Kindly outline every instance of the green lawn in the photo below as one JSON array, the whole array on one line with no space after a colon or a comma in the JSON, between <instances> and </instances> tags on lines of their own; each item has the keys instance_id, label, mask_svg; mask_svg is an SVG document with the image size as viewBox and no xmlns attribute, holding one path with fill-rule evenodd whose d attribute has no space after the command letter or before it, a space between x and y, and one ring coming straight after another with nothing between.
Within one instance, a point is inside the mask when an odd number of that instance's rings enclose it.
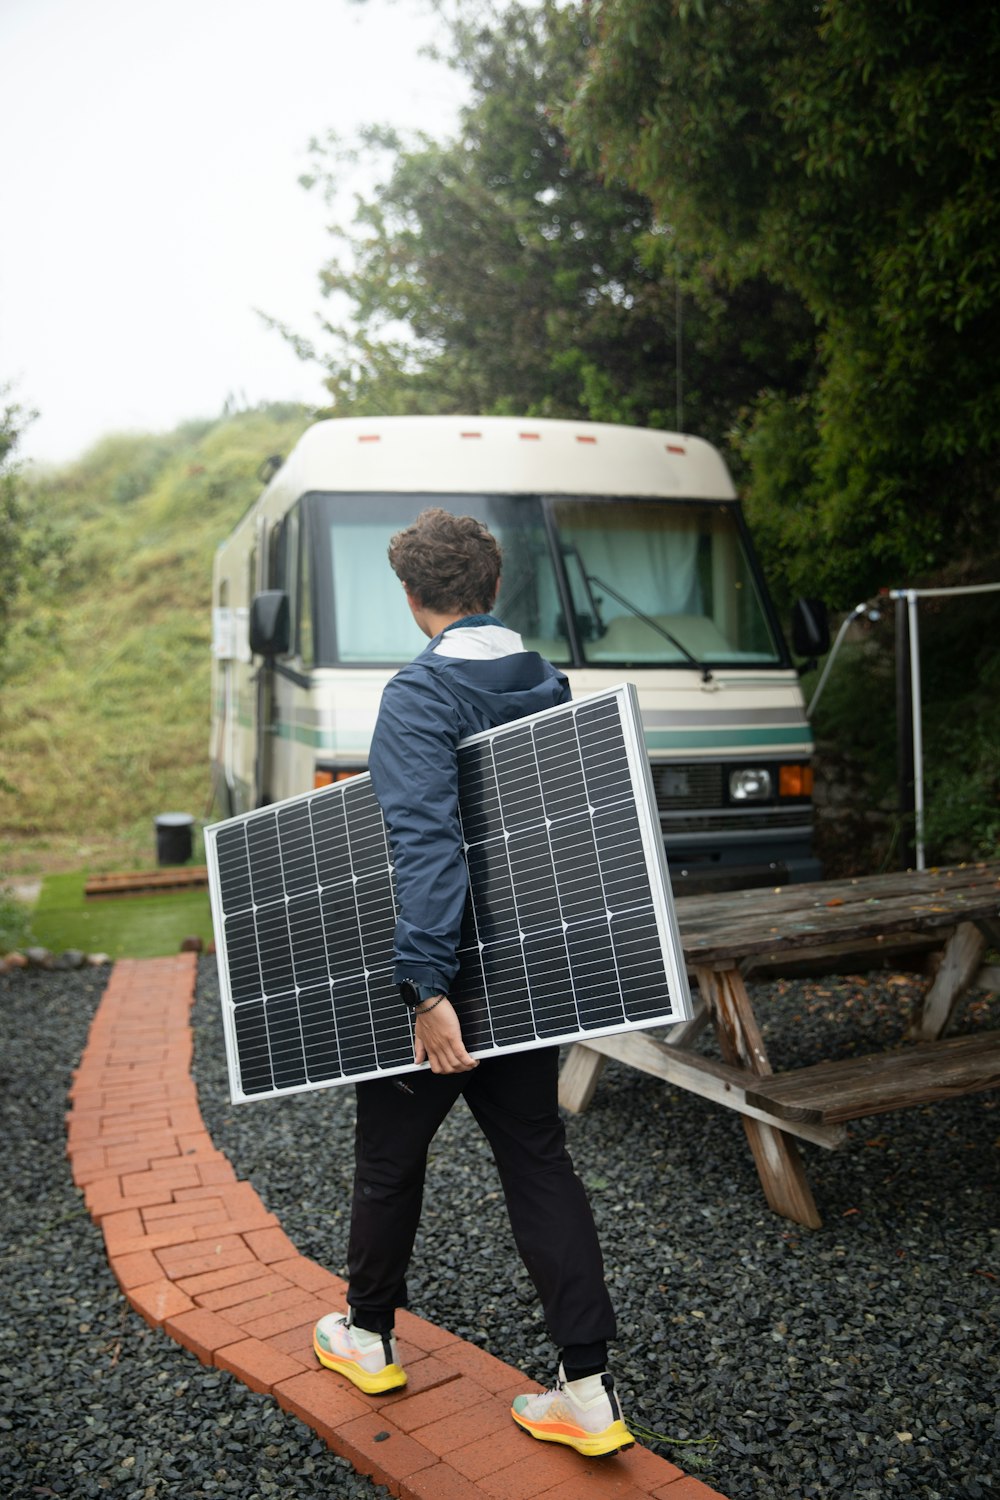
<instances>
[{"instance_id":1,"label":"green lawn","mask_svg":"<svg viewBox=\"0 0 1000 1500\"><path fill-rule=\"evenodd\" d=\"M102 952L114 959L123 957L146 958L178 953L183 938L198 935L207 943L213 935L208 892L204 890L118 898L85 899L84 892L86 872L46 877L31 917L31 931L36 943L56 953L75 948L90 953Z\"/></svg>"}]
</instances>

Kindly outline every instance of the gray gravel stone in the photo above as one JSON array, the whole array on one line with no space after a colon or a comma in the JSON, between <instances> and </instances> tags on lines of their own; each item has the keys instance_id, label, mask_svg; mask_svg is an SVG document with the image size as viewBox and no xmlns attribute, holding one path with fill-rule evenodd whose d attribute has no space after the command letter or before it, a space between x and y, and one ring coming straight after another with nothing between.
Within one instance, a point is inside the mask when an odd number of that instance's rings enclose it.
<instances>
[{"instance_id":1,"label":"gray gravel stone","mask_svg":"<svg viewBox=\"0 0 1000 1500\"><path fill-rule=\"evenodd\" d=\"M568 1121L571 1151L594 1202L621 1326L614 1364L628 1415L665 1439L650 1445L734 1500L883 1500L985 1500L996 1495L1000 1437L997 1395L997 1107L990 1094L856 1123L850 1146L834 1154L803 1148L825 1223L811 1234L769 1213L737 1118L637 1074L609 1065L590 1111ZM29 970L0 975L0 1113L7 1167L0 1190L5 1315L0 1325L0 1495L155 1499L218 1496L372 1500L387 1493L340 1462L303 1426L226 1374L211 1370L131 1313L110 1273L100 1237L71 1182L65 1151L66 1091L108 972ZM512 1247L495 1172L470 1115L459 1106L436 1141L411 1286L413 1310L547 1381L552 1355L531 1288ZM236 1107L228 1103L214 961L203 958L194 1020L200 1105L214 1140L275 1212L302 1252L343 1273L352 1174L353 1094L348 1087ZM828 1036L837 1055L876 1049L900 1037L913 987L882 975L877 979L771 984L756 991L773 1062L779 1067L809 1060ZM959 1029L1000 1025L999 1003L977 994L964 1007Z\"/></svg>"},{"instance_id":2,"label":"gray gravel stone","mask_svg":"<svg viewBox=\"0 0 1000 1500\"><path fill-rule=\"evenodd\" d=\"M0 1324L0 1495L6 1500L61 1496L74 1500L118 1495L123 1500L199 1500L203 1497L233 1497L237 1500L387 1500L388 1491L363 1478L271 1399L251 1392L227 1373L212 1370L130 1310L110 1272L99 1231L91 1222L68 1170L64 1116L67 1091L108 971L52 971L31 969L0 975L0 1121L6 1170L0 1188L0 1276L5 1312Z\"/></svg>"},{"instance_id":3,"label":"gray gravel stone","mask_svg":"<svg viewBox=\"0 0 1000 1500\"><path fill-rule=\"evenodd\" d=\"M627 1414L650 1433L649 1445L734 1500L899 1496L911 1500L965 1500L990 1495L999 1469L997 1300L997 1097L985 1095L855 1122L849 1145L836 1152L802 1147L825 1225L812 1233L772 1214L766 1207L738 1117L637 1073L609 1064L589 1112L568 1119L570 1150L594 1204L620 1324L613 1363ZM514 1250L492 1161L468 1110L458 1106L435 1140L410 1285L412 1309L545 1382L552 1376L552 1354L530 1283ZM354 1106L349 1086L237 1106L229 1105L214 964L203 960L195 1012L196 1070L203 1112L215 1142L257 1189L302 1251L343 1275L351 1189ZM876 1050L900 1040L918 985L901 975L753 986L774 1067ZM979 994L966 1001L957 1028L1000 1026L1000 1000Z\"/></svg>"}]
</instances>

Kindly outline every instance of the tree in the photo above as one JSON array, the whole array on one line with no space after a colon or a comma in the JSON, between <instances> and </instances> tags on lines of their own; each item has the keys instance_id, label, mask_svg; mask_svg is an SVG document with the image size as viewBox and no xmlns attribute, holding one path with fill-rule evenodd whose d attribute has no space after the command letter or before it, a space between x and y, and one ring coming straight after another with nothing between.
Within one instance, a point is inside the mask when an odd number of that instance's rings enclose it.
<instances>
[{"instance_id":1,"label":"tree","mask_svg":"<svg viewBox=\"0 0 1000 1500\"><path fill-rule=\"evenodd\" d=\"M758 277L733 290L678 258L674 243L644 197L611 175L603 182L588 168L572 161L558 117L571 95L593 37L586 14L546 0L538 6L511 5L481 21L453 21L454 60L470 79L471 97L455 141L406 143L393 133L372 129L360 148L382 154L387 176L374 194L359 203L353 227L341 232L337 254L321 273L324 292L347 316L325 320L336 351L325 357L334 412L467 411L563 416L686 427L723 442L738 410L769 380L796 390L812 351L798 298ZM315 147L315 171L306 182L334 197L359 149L329 140ZM773 332L776 321L794 330L775 352ZM683 345L678 349L678 306L683 310ZM316 357L316 349L296 339L301 354Z\"/></svg>"},{"instance_id":2,"label":"tree","mask_svg":"<svg viewBox=\"0 0 1000 1500\"><path fill-rule=\"evenodd\" d=\"M845 604L885 583L904 582L995 539L1000 387L994 351L1000 331L1000 200L995 190L999 108L994 83L1000 52L1000 12L930 0L831 0L809 7L792 0L616 0L601 7L588 68L563 123L580 159L647 196L685 255L734 288L760 278L802 301L815 327L815 358L799 389L765 389L740 424L741 445L749 466L748 508L789 586L821 581Z\"/></svg>"}]
</instances>

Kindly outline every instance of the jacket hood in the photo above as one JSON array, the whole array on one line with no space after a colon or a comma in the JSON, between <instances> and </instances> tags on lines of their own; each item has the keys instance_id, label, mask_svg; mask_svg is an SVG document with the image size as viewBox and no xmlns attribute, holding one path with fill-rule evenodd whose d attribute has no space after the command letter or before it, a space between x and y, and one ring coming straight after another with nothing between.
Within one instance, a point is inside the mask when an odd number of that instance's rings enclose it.
<instances>
[{"instance_id":1,"label":"jacket hood","mask_svg":"<svg viewBox=\"0 0 1000 1500\"><path fill-rule=\"evenodd\" d=\"M464 659L435 655L433 644L413 663L432 672L436 685L461 703L462 715L469 723L466 733L492 728L552 707L568 700L570 694L566 675L552 668L537 652L519 651L492 659Z\"/></svg>"}]
</instances>

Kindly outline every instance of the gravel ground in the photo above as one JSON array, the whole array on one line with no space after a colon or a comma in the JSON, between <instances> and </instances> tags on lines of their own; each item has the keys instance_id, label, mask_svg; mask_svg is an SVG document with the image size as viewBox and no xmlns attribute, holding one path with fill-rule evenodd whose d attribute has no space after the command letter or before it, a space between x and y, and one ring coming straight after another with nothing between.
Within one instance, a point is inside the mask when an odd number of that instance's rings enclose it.
<instances>
[{"instance_id":1,"label":"gravel ground","mask_svg":"<svg viewBox=\"0 0 1000 1500\"><path fill-rule=\"evenodd\" d=\"M614 1366L627 1417L671 1441L649 1444L734 1500L899 1496L909 1500L977 1500L1000 1493L1000 1421L997 1410L998 1111L992 1095L857 1122L849 1146L833 1153L802 1146L825 1225L819 1232L804 1231L766 1210L741 1124L734 1115L637 1073L609 1064L589 1112L568 1120L570 1152L591 1193L620 1324ZM552 1375L552 1354L527 1277L515 1255L490 1155L467 1109L458 1106L436 1138L410 1286L412 1309L546 1382ZM344 1087L233 1107L228 1100L216 978L209 962L203 962L196 1011L196 1070L207 1127L243 1177L248 1177L302 1251L343 1275L352 1174L353 1090ZM877 1050L898 1038L919 989L911 979L882 976L752 986L775 1067L814 1061L822 1044L838 1055ZM964 1007L959 1029L1000 1025L1000 1000L974 994Z\"/></svg>"},{"instance_id":2,"label":"gravel ground","mask_svg":"<svg viewBox=\"0 0 1000 1500\"><path fill-rule=\"evenodd\" d=\"M4 1313L0 1331L0 1491L3 1500L58 1496L79 1500L108 1495L127 1500L190 1500L228 1496L243 1500L388 1500L388 1491L361 1477L269 1398L253 1394L227 1373L212 1370L131 1312L109 1270L100 1233L84 1210L81 1193L73 1186L65 1151L66 1094L109 971L19 973L0 977L0 1116L5 1164L0 1197L0 1260Z\"/></svg>"},{"instance_id":3,"label":"gravel ground","mask_svg":"<svg viewBox=\"0 0 1000 1500\"><path fill-rule=\"evenodd\" d=\"M899 1496L911 1500L980 1500L997 1494L997 1111L990 1095L856 1123L849 1147L834 1154L803 1147L825 1224L818 1233L800 1230L765 1209L742 1130L734 1115L609 1064L590 1111L569 1121L570 1149L593 1198L621 1328L614 1364L628 1416L663 1438L650 1444L734 1500ZM0 1102L8 1164L2 1195L5 1316L0 1360L0 1496L117 1494L135 1500L224 1495L372 1500L387 1493L356 1475L273 1403L201 1364L129 1311L107 1267L101 1240L72 1185L64 1152L64 1098L106 975L93 972L0 975ZM460 1105L438 1135L411 1282L412 1309L546 1381L551 1355L529 1283L513 1250L492 1164L470 1116ZM205 960L195 1009L196 1073L207 1127L242 1177L250 1179L302 1252L343 1273L352 1162L353 1096L344 1087L234 1108L228 1102L214 962ZM898 1037L915 989L901 975L761 985L766 1037L776 1067L809 1060L823 1035L838 1055L877 1049ZM959 1020L961 1030L1000 1025L1000 1001L974 994Z\"/></svg>"}]
</instances>

